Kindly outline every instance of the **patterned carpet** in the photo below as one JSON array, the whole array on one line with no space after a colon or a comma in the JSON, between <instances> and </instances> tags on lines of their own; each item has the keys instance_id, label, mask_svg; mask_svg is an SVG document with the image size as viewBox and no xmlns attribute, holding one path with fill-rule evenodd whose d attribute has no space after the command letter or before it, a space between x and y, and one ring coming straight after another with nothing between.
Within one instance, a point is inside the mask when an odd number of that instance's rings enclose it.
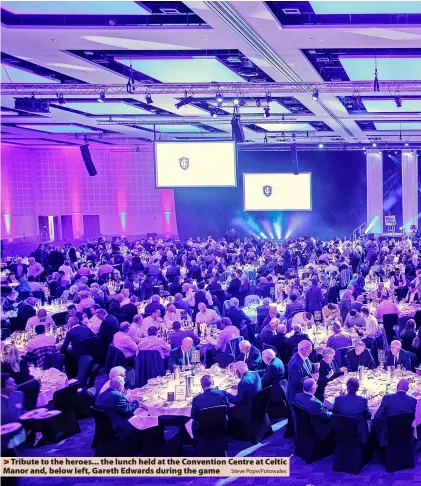
<instances>
[{"instance_id":1,"label":"patterned carpet","mask_svg":"<svg viewBox=\"0 0 421 486\"><path fill-rule=\"evenodd\" d=\"M225 479L205 478L136 478L130 479L130 485L145 485L214 486L236 485L247 486L272 485L291 486L320 486L324 485L335 486L361 485L378 486L421 486L421 448L419 442L416 448L416 469L390 474L386 473L378 457L373 459L362 471L359 476L332 472L333 457L331 456L311 465L306 465L303 460L294 456L293 441L282 438L286 421L278 421L273 424L275 434L256 446L252 446L248 443L232 441L228 452L228 456L267 457L291 457L291 478L229 478ZM80 421L81 433L57 444L49 444L36 449L26 448L21 451L22 456L50 457L54 456L85 457L92 456L93 452L90 447L94 431L94 423L92 419L85 419ZM120 486L125 479L119 478L113 479L97 478L49 478L48 485L61 486L75 486L91 484L99 484L103 486ZM19 486L44 486L45 478L24 478L19 481Z\"/></svg>"}]
</instances>

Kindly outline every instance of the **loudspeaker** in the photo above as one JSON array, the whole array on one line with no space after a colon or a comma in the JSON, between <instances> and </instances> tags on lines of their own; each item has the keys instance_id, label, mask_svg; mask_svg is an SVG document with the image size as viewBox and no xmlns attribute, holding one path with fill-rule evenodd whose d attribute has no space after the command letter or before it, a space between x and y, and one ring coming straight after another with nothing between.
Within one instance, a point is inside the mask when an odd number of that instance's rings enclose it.
<instances>
[{"instance_id":1,"label":"loudspeaker","mask_svg":"<svg viewBox=\"0 0 421 486\"><path fill-rule=\"evenodd\" d=\"M97 175L97 171L92 161L91 155L89 150L89 146L90 145L86 144L79 147L87 170L90 176L94 176Z\"/></svg>"},{"instance_id":2,"label":"loudspeaker","mask_svg":"<svg viewBox=\"0 0 421 486\"><path fill-rule=\"evenodd\" d=\"M291 159L293 171L294 175L299 175L299 170L298 159L297 148L295 143L291 145Z\"/></svg>"}]
</instances>

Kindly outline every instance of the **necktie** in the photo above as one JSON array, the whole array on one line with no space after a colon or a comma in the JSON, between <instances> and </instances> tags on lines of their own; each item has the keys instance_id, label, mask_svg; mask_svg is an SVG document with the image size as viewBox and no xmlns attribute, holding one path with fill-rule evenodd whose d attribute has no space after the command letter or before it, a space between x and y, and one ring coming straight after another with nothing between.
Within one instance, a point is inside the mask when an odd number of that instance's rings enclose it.
<instances>
[{"instance_id":1,"label":"necktie","mask_svg":"<svg viewBox=\"0 0 421 486\"><path fill-rule=\"evenodd\" d=\"M189 358L189 357L188 353L185 353L184 358L184 364L186 365L190 365Z\"/></svg>"},{"instance_id":2,"label":"necktie","mask_svg":"<svg viewBox=\"0 0 421 486\"><path fill-rule=\"evenodd\" d=\"M398 362L397 357L396 355L394 358L394 366L396 369L397 365L397 360Z\"/></svg>"},{"instance_id":3,"label":"necktie","mask_svg":"<svg viewBox=\"0 0 421 486\"><path fill-rule=\"evenodd\" d=\"M333 360L331 364L331 368L334 373L337 373L337 369L336 362Z\"/></svg>"},{"instance_id":4,"label":"necktie","mask_svg":"<svg viewBox=\"0 0 421 486\"><path fill-rule=\"evenodd\" d=\"M311 364L308 358L304 361L304 362L306 370L309 375L311 374Z\"/></svg>"}]
</instances>

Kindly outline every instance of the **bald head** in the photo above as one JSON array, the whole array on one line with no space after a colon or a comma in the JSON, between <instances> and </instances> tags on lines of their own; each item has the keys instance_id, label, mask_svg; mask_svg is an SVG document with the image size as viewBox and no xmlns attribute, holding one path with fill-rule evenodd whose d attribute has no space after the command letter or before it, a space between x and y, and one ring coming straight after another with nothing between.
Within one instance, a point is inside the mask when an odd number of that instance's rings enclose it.
<instances>
[{"instance_id":1,"label":"bald head","mask_svg":"<svg viewBox=\"0 0 421 486\"><path fill-rule=\"evenodd\" d=\"M409 384L408 380L404 379L401 379L398 383L397 387L397 391L399 392L403 392L407 393L409 389Z\"/></svg>"},{"instance_id":2,"label":"bald head","mask_svg":"<svg viewBox=\"0 0 421 486\"><path fill-rule=\"evenodd\" d=\"M302 340L298 345L298 352L303 356L307 358L311 353L312 351L312 346L311 342L307 340Z\"/></svg>"},{"instance_id":3,"label":"bald head","mask_svg":"<svg viewBox=\"0 0 421 486\"><path fill-rule=\"evenodd\" d=\"M308 378L304 380L303 385L303 391L304 393L308 393L313 395L315 393L317 386L315 380L312 378Z\"/></svg>"}]
</instances>

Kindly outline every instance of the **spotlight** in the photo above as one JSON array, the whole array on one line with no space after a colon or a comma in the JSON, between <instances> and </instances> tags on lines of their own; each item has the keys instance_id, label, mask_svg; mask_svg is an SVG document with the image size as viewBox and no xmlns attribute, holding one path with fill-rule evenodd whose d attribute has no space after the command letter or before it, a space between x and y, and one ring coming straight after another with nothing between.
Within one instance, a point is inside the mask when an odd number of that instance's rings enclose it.
<instances>
[{"instance_id":1,"label":"spotlight","mask_svg":"<svg viewBox=\"0 0 421 486\"><path fill-rule=\"evenodd\" d=\"M217 93L216 95L216 99L217 103L221 104L223 101L223 97L221 93Z\"/></svg>"},{"instance_id":2,"label":"spotlight","mask_svg":"<svg viewBox=\"0 0 421 486\"><path fill-rule=\"evenodd\" d=\"M269 103L273 100L272 99L271 94L268 93L266 96L266 102Z\"/></svg>"},{"instance_id":3,"label":"spotlight","mask_svg":"<svg viewBox=\"0 0 421 486\"><path fill-rule=\"evenodd\" d=\"M264 108L264 116L265 118L269 118L270 116L270 107L268 106Z\"/></svg>"},{"instance_id":4,"label":"spotlight","mask_svg":"<svg viewBox=\"0 0 421 486\"><path fill-rule=\"evenodd\" d=\"M233 104L236 106L238 106L240 102L239 98L237 97L233 99Z\"/></svg>"},{"instance_id":5,"label":"spotlight","mask_svg":"<svg viewBox=\"0 0 421 486\"><path fill-rule=\"evenodd\" d=\"M256 107L261 107L261 103L260 99L257 99L256 102Z\"/></svg>"},{"instance_id":6,"label":"spotlight","mask_svg":"<svg viewBox=\"0 0 421 486\"><path fill-rule=\"evenodd\" d=\"M401 108L402 106L402 101L400 97L395 97L395 101L396 105L397 108Z\"/></svg>"},{"instance_id":7,"label":"spotlight","mask_svg":"<svg viewBox=\"0 0 421 486\"><path fill-rule=\"evenodd\" d=\"M319 97L319 93L318 90L314 90L312 94L312 98L314 101L318 101Z\"/></svg>"},{"instance_id":8,"label":"spotlight","mask_svg":"<svg viewBox=\"0 0 421 486\"><path fill-rule=\"evenodd\" d=\"M373 148L377 147L377 145L378 144L374 143L372 145Z\"/></svg>"},{"instance_id":9,"label":"spotlight","mask_svg":"<svg viewBox=\"0 0 421 486\"><path fill-rule=\"evenodd\" d=\"M382 153L383 152L379 150L378 154L379 152L380 156Z\"/></svg>"},{"instance_id":10,"label":"spotlight","mask_svg":"<svg viewBox=\"0 0 421 486\"><path fill-rule=\"evenodd\" d=\"M59 104L61 105L65 104L65 102L64 95L61 93L57 93L57 96Z\"/></svg>"},{"instance_id":11,"label":"spotlight","mask_svg":"<svg viewBox=\"0 0 421 486\"><path fill-rule=\"evenodd\" d=\"M239 106L245 106L246 104L246 99L244 98L240 98L239 102Z\"/></svg>"},{"instance_id":12,"label":"spotlight","mask_svg":"<svg viewBox=\"0 0 421 486\"><path fill-rule=\"evenodd\" d=\"M212 108L210 111L210 113L213 118L217 118L218 114L217 110L216 108Z\"/></svg>"},{"instance_id":13,"label":"spotlight","mask_svg":"<svg viewBox=\"0 0 421 486\"><path fill-rule=\"evenodd\" d=\"M396 154L398 154L398 151L393 152Z\"/></svg>"},{"instance_id":14,"label":"spotlight","mask_svg":"<svg viewBox=\"0 0 421 486\"><path fill-rule=\"evenodd\" d=\"M193 97L191 96L187 96L181 100L177 103L175 105L176 108L178 109L186 105L191 103L193 101Z\"/></svg>"},{"instance_id":15,"label":"spotlight","mask_svg":"<svg viewBox=\"0 0 421 486\"><path fill-rule=\"evenodd\" d=\"M319 143L318 147L321 148L325 147L324 146L324 144L323 143Z\"/></svg>"},{"instance_id":16,"label":"spotlight","mask_svg":"<svg viewBox=\"0 0 421 486\"><path fill-rule=\"evenodd\" d=\"M105 92L101 92L99 97L97 101L103 103L105 102Z\"/></svg>"},{"instance_id":17,"label":"spotlight","mask_svg":"<svg viewBox=\"0 0 421 486\"><path fill-rule=\"evenodd\" d=\"M152 96L150 94L146 94L145 96L145 100L147 104L152 104L153 102Z\"/></svg>"},{"instance_id":18,"label":"spotlight","mask_svg":"<svg viewBox=\"0 0 421 486\"><path fill-rule=\"evenodd\" d=\"M363 147L362 150L365 151L366 149L366 147Z\"/></svg>"},{"instance_id":19,"label":"spotlight","mask_svg":"<svg viewBox=\"0 0 421 486\"><path fill-rule=\"evenodd\" d=\"M406 142L405 145L407 147L410 145Z\"/></svg>"}]
</instances>

